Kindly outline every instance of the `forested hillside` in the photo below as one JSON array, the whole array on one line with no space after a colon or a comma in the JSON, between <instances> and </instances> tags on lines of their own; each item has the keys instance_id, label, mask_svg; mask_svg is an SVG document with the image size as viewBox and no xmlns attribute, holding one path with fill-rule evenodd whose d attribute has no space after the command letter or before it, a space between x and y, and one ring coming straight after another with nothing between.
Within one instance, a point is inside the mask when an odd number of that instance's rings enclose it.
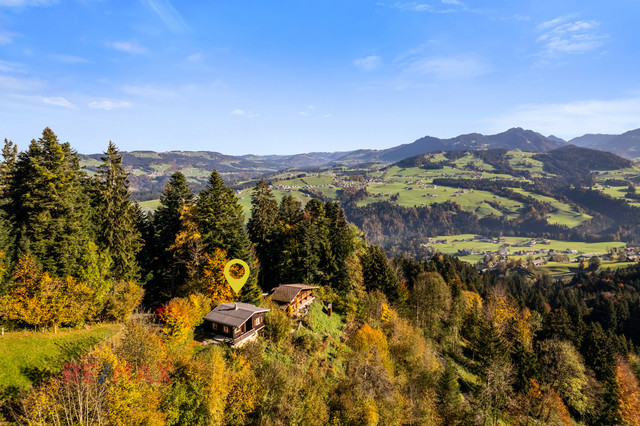
<instances>
[{"instance_id":1,"label":"forested hillside","mask_svg":"<svg viewBox=\"0 0 640 426\"><path fill-rule=\"evenodd\" d=\"M10 344L2 338L24 328L59 332L101 322L120 324L120 331L87 350L68 351L65 365L25 376L30 386L0 383L0 421L19 424L181 425L185 424L336 425L477 424L638 424L640 420L640 360L637 347L640 343L640 265L609 272L591 263L568 283L510 262L499 270L482 271L454 257L437 253L422 259L392 256L373 241L376 232L398 234L403 223L445 227L488 226L456 203L409 209L391 202L360 204L368 195L359 188L337 194L344 202L312 196L303 204L290 193L278 198L269 183L260 179L249 192L250 214L245 220L241 200L214 169L201 190L194 193L183 173L175 172L163 190L158 209L144 214L130 199L128 176L117 147L110 142L95 176L82 171L75 151L48 128L21 153L7 140L0 176L2 267L0 321L7 334L0 337L0 345ZM240 348L213 344L201 322L213 305L242 301L268 308L262 336ZM285 282L319 285L308 313L293 316L262 294ZM552 226L537 209L551 209L550 203L518 196L516 189L535 192L527 184L492 188L529 204L522 219L486 217L491 221L529 220L547 232ZM231 290L222 272L229 259L243 259L250 267L250 277L238 295ZM609 214L590 198L595 190L568 186L563 194L568 200L584 199L604 214ZM511 168L512 158L488 154L485 161ZM462 153L428 159L455 162L470 154ZM617 210L635 228L632 210ZM540 180L540 192L555 188L551 182ZM352 174L353 183L365 180ZM394 220L398 227L384 230ZM405 217L419 213L411 223Z\"/></svg>"}]
</instances>

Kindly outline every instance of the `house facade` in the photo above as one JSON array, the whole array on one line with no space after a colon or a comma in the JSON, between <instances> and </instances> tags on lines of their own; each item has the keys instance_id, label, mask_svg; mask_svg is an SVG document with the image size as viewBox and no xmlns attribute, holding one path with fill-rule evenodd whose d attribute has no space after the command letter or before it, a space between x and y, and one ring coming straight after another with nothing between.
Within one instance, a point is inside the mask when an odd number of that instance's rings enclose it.
<instances>
[{"instance_id":1,"label":"house facade","mask_svg":"<svg viewBox=\"0 0 640 426\"><path fill-rule=\"evenodd\" d=\"M216 340L222 341L230 344L233 346L238 346L252 340L257 339L258 332L265 326L265 316L269 309L258 307L254 305L246 303L235 302L233 303L225 303L217 306L204 317L206 328L212 332L216 336Z\"/></svg>"}]
</instances>

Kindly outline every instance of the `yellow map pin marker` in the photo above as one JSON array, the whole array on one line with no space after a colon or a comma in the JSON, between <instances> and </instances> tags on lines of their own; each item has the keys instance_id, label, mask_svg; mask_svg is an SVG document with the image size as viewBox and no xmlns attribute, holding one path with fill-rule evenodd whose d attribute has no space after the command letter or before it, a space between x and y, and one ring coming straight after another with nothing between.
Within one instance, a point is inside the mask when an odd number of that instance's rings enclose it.
<instances>
[{"instance_id":1,"label":"yellow map pin marker","mask_svg":"<svg viewBox=\"0 0 640 426\"><path fill-rule=\"evenodd\" d=\"M224 274L229 284L235 293L239 293L241 289L245 284L248 279L250 274L250 270L246 262L240 259L233 259L226 264L224 268ZM230 273L230 267L236 264L241 265L244 269L244 273L242 277L235 279Z\"/></svg>"}]
</instances>

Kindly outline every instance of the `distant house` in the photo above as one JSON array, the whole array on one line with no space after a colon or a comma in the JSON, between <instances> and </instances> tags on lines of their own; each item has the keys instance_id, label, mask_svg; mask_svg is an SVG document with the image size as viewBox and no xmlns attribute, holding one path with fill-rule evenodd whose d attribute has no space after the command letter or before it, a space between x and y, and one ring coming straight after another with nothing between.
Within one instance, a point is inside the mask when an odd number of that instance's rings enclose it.
<instances>
[{"instance_id":1,"label":"distant house","mask_svg":"<svg viewBox=\"0 0 640 426\"><path fill-rule=\"evenodd\" d=\"M466 248L462 249L459 249L458 251L458 255L463 256L469 255L473 255L475 252L476 251L472 248Z\"/></svg>"},{"instance_id":2,"label":"distant house","mask_svg":"<svg viewBox=\"0 0 640 426\"><path fill-rule=\"evenodd\" d=\"M579 253L578 252L578 250L572 249L568 249L564 252L571 254Z\"/></svg>"},{"instance_id":3,"label":"distant house","mask_svg":"<svg viewBox=\"0 0 640 426\"><path fill-rule=\"evenodd\" d=\"M221 304L216 307L204 317L207 329L213 331L216 340L229 343L233 346L240 346L248 342L256 339L259 331L264 328L265 320L265 314L270 310L250 304L237 302L239 303L227 303Z\"/></svg>"},{"instance_id":4,"label":"distant house","mask_svg":"<svg viewBox=\"0 0 640 426\"><path fill-rule=\"evenodd\" d=\"M504 248L497 251L500 256L508 256L510 253L508 249Z\"/></svg>"},{"instance_id":5,"label":"distant house","mask_svg":"<svg viewBox=\"0 0 640 426\"><path fill-rule=\"evenodd\" d=\"M541 266L545 264L545 260L541 259L536 259L532 261L532 262L534 266Z\"/></svg>"},{"instance_id":6,"label":"distant house","mask_svg":"<svg viewBox=\"0 0 640 426\"><path fill-rule=\"evenodd\" d=\"M296 314L311 304L316 299L313 296L313 290L318 288L317 286L313 286L302 284L285 284L279 286L272 290L272 300L279 305L281 310L289 310L290 313Z\"/></svg>"}]
</instances>

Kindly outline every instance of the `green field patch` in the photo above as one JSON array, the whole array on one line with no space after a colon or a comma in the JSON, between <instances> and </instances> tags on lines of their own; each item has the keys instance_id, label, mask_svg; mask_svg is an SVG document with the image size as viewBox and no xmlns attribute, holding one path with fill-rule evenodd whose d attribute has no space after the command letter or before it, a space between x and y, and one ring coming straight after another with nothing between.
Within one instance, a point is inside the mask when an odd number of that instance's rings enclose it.
<instances>
[{"instance_id":1,"label":"green field patch","mask_svg":"<svg viewBox=\"0 0 640 426\"><path fill-rule=\"evenodd\" d=\"M618 252L626 247L625 243L612 241L592 243L571 241L549 240L549 244L543 244L541 239L533 239L539 241L534 247L525 247L532 238L515 237L507 236L504 243L490 242L484 242L477 239L475 234L463 234L452 236L440 236L432 237L432 242L425 241L425 245L433 248L433 250L452 255L457 255L459 250L468 249L473 249L475 254L460 256L460 259L472 263L476 263L483 260L485 250L494 253L500 249L505 248L509 251L509 258L534 258L545 258L545 254L515 255L516 251L534 251L543 249L552 250L568 256L570 261L576 261L580 255L590 253L605 253L614 247ZM436 240L446 240L446 243L435 243ZM576 253L565 253L570 249L577 251ZM571 263L563 263L560 265L571 265Z\"/></svg>"},{"instance_id":2,"label":"green field patch","mask_svg":"<svg viewBox=\"0 0 640 426\"><path fill-rule=\"evenodd\" d=\"M509 155L508 162L511 167L516 170L524 170L529 172L535 175L539 175L544 172L543 167L544 165L541 161L533 159L533 156L537 154L532 152L524 152L517 150L513 151L509 151L507 155Z\"/></svg>"},{"instance_id":3,"label":"green field patch","mask_svg":"<svg viewBox=\"0 0 640 426\"><path fill-rule=\"evenodd\" d=\"M146 201L138 202L138 204L143 211L155 211L160 205L160 199L153 199L155 200L150 200Z\"/></svg>"},{"instance_id":4,"label":"green field patch","mask_svg":"<svg viewBox=\"0 0 640 426\"><path fill-rule=\"evenodd\" d=\"M96 344L103 341L116 333L121 326L116 324L94 326L86 330L74 330L60 329L56 335L52 332L39 332L31 331L9 332L0 338L0 385L24 388L29 386L36 380L51 374L56 374L60 372L64 363L80 356Z\"/></svg>"},{"instance_id":5,"label":"green field patch","mask_svg":"<svg viewBox=\"0 0 640 426\"><path fill-rule=\"evenodd\" d=\"M547 221L551 224L565 225L570 228L576 227L592 217L588 214L579 212L576 208L567 204L563 203L556 199L551 197L541 195L518 188L512 188L514 192L517 192L524 195L530 196L542 202L550 204L556 211L552 212L547 218Z\"/></svg>"}]
</instances>

